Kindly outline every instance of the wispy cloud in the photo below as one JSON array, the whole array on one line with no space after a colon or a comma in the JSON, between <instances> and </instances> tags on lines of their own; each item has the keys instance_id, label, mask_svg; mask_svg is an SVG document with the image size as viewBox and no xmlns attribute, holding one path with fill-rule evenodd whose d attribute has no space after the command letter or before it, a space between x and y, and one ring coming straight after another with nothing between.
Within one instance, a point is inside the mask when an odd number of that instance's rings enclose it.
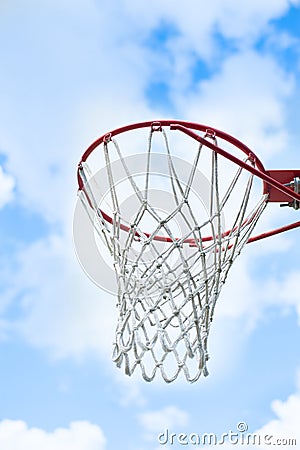
<instances>
[{"instance_id":1,"label":"wispy cloud","mask_svg":"<svg viewBox=\"0 0 300 450\"><path fill-rule=\"evenodd\" d=\"M160 410L150 411L145 411L139 415L139 421L145 431L146 438L150 439L157 438L157 434L164 431L163 427L170 429L182 426L182 427L187 426L189 421L189 417L187 412L177 407L172 405L173 406L168 406Z\"/></svg>"},{"instance_id":2,"label":"wispy cloud","mask_svg":"<svg viewBox=\"0 0 300 450\"><path fill-rule=\"evenodd\" d=\"M15 182L14 178L10 175L4 172L2 167L0 165L0 208L1 208L8 203L13 199L13 191L15 186Z\"/></svg>"}]
</instances>

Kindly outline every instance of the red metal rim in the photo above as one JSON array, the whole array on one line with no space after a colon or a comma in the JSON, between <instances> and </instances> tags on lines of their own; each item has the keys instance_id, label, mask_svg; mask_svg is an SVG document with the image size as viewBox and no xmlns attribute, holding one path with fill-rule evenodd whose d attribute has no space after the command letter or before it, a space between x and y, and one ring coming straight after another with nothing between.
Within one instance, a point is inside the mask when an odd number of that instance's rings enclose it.
<instances>
[{"instance_id":1,"label":"red metal rim","mask_svg":"<svg viewBox=\"0 0 300 450\"><path fill-rule=\"evenodd\" d=\"M292 199L300 202L300 194L298 194L281 182L285 175L281 174L293 173L300 177L300 170L290 170L266 171L262 163L252 150L239 140L229 134L210 126L186 121L170 120L157 120L155 121L148 121L130 124L116 129L104 134L94 141L85 151L78 165L77 176L79 190L84 190L84 185L80 173L82 163L86 161L93 151L103 143L120 134L137 129L144 128L151 128L155 131L159 131L163 127L170 127L171 130L178 130L182 132L233 162L248 171L262 180L263 184L263 194L268 194L268 201L279 202L282 195L286 199ZM254 167L237 158L221 148L218 147L211 142L198 135L195 131L207 132L226 141L244 153L252 160L256 167ZM250 238L248 242L253 242L300 226L300 221L285 226ZM103 211L101 212L105 220L112 224L113 219ZM156 240L161 240L166 242L173 241L169 238L160 236L156 236ZM121 224L121 230L128 231L131 229L125 225ZM212 239L212 237L203 238L208 241ZM228 230L224 235L230 234L231 230ZM190 239L186 239L187 243L191 244Z\"/></svg>"},{"instance_id":2,"label":"red metal rim","mask_svg":"<svg viewBox=\"0 0 300 450\"><path fill-rule=\"evenodd\" d=\"M179 127L189 130L194 130L204 132L208 131L213 132L216 137L223 139L237 148L250 157L254 159L258 170L264 173L266 172L262 163L258 157L254 154L252 150L243 143L234 137L218 129L205 125L186 121L170 120L159 120L155 121L148 121L130 124L116 129L104 134L94 141L86 150L82 156L79 165L83 162L85 162L93 151L106 140L123 133L137 129L144 128L151 128L159 129L159 127L170 127L170 129L179 129ZM82 189L82 180L78 176L78 181L79 189Z\"/></svg>"}]
</instances>

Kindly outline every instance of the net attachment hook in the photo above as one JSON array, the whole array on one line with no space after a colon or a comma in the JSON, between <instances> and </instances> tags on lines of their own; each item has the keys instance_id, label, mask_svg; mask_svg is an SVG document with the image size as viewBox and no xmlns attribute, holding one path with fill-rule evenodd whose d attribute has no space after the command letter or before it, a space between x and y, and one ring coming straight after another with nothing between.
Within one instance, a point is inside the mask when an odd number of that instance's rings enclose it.
<instances>
[{"instance_id":1,"label":"net attachment hook","mask_svg":"<svg viewBox=\"0 0 300 450\"><path fill-rule=\"evenodd\" d=\"M212 128L207 128L205 133L204 138L210 138L214 140L215 140L216 136L216 134L215 130L211 129Z\"/></svg>"},{"instance_id":2,"label":"net attachment hook","mask_svg":"<svg viewBox=\"0 0 300 450\"><path fill-rule=\"evenodd\" d=\"M300 177L296 177L290 182L284 185L294 190L295 193L300 194ZM280 204L281 207L286 207L286 206L294 208L296 210L300 209L300 201L296 200L292 200L291 202L285 203Z\"/></svg>"},{"instance_id":3,"label":"net attachment hook","mask_svg":"<svg viewBox=\"0 0 300 450\"><path fill-rule=\"evenodd\" d=\"M106 145L107 144L112 141L112 133L110 132L106 134L103 138L103 141Z\"/></svg>"},{"instance_id":4,"label":"net attachment hook","mask_svg":"<svg viewBox=\"0 0 300 450\"><path fill-rule=\"evenodd\" d=\"M151 127L151 131L153 132L158 131L162 131L162 127L161 122L157 121L153 121L155 122L152 122Z\"/></svg>"},{"instance_id":5,"label":"net attachment hook","mask_svg":"<svg viewBox=\"0 0 300 450\"><path fill-rule=\"evenodd\" d=\"M250 151L248 156L249 158L249 162L251 162L255 167L256 163L256 159L257 159L255 154L251 152Z\"/></svg>"}]
</instances>

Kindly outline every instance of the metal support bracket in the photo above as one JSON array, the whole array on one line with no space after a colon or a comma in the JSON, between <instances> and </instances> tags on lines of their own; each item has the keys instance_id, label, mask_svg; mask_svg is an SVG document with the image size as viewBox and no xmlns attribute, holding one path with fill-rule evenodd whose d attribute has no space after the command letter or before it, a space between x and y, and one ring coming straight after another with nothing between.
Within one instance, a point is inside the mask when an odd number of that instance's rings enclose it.
<instances>
[{"instance_id":1,"label":"metal support bracket","mask_svg":"<svg viewBox=\"0 0 300 450\"><path fill-rule=\"evenodd\" d=\"M300 194L300 177L296 177L289 183L287 183L284 185L294 190L295 193ZM300 207L300 203L299 201L294 199L294 200L291 201L287 203L281 203L280 206L283 207L287 207L285 206L292 207L296 210L298 210Z\"/></svg>"}]
</instances>

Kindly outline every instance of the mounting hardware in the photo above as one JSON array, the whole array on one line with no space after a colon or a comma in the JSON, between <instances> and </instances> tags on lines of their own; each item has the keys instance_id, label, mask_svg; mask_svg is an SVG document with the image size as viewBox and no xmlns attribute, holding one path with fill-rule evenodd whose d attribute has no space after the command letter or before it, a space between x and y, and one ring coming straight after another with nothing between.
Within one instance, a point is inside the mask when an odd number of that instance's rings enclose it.
<instances>
[{"instance_id":1,"label":"mounting hardware","mask_svg":"<svg viewBox=\"0 0 300 450\"><path fill-rule=\"evenodd\" d=\"M290 183L286 183L285 186L286 186L293 189L295 193L300 194L300 177L295 177ZM300 209L300 201L296 200L292 200L291 202L285 203L280 204L281 207L287 207L285 206L292 207L296 210Z\"/></svg>"}]
</instances>

